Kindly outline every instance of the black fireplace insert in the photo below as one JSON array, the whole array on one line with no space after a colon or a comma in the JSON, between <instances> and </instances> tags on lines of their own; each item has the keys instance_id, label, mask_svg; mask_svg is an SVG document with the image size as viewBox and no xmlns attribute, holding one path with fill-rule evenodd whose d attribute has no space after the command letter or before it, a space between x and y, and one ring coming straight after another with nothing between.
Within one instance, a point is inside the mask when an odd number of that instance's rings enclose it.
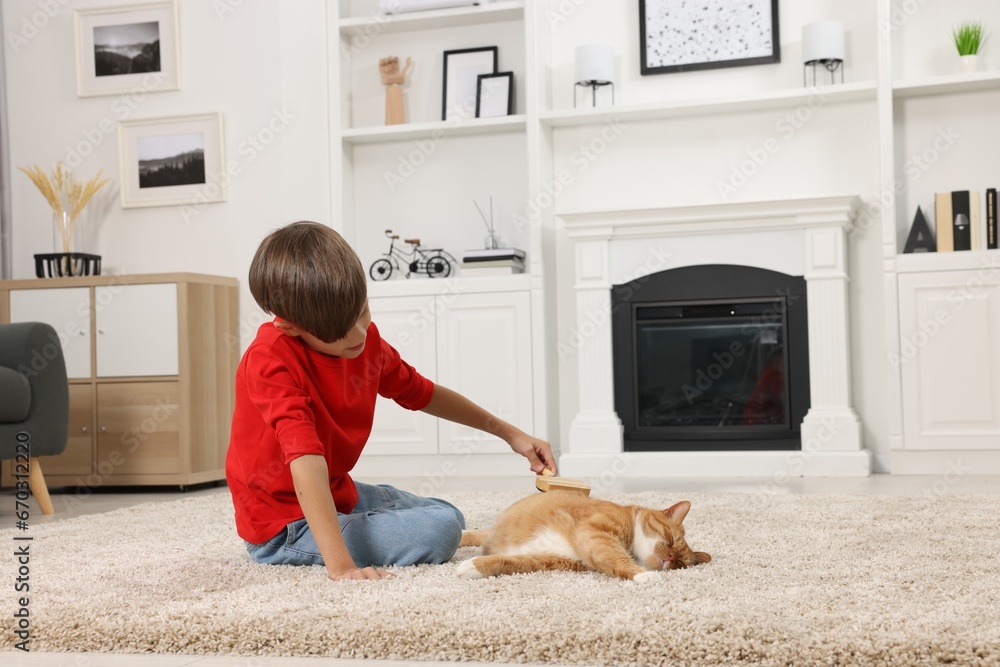
<instances>
[{"instance_id":1,"label":"black fireplace insert","mask_svg":"<svg viewBox=\"0 0 1000 667\"><path fill-rule=\"evenodd\" d=\"M804 278L757 268L731 265L705 265L663 271L612 289L612 316L615 406L624 427L624 451L787 450L800 448L800 424L809 407L808 345L806 287Z\"/></svg>"}]
</instances>

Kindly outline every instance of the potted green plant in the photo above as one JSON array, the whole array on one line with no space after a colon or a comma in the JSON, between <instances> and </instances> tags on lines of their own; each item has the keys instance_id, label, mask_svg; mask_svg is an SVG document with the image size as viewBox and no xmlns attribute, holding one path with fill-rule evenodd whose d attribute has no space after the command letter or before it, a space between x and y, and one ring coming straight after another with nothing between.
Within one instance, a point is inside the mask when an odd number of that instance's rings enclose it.
<instances>
[{"instance_id":1,"label":"potted green plant","mask_svg":"<svg viewBox=\"0 0 1000 667\"><path fill-rule=\"evenodd\" d=\"M982 21L967 21L953 28L952 37L960 58L959 72L969 74L974 73L978 67L978 52L986 37L984 30L984 25Z\"/></svg>"}]
</instances>

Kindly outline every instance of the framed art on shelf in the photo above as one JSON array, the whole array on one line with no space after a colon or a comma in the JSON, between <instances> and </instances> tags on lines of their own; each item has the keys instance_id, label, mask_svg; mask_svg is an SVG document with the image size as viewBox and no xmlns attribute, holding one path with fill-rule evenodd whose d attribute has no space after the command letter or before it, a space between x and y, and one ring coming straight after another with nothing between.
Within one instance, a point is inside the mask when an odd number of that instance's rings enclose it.
<instances>
[{"instance_id":1,"label":"framed art on shelf","mask_svg":"<svg viewBox=\"0 0 1000 667\"><path fill-rule=\"evenodd\" d=\"M780 63L780 46L778 22L778 0L747 0L737 3L726 0L703 0L697 3L684 0L639 0L641 75L701 70L773 63Z\"/></svg>"},{"instance_id":2,"label":"framed art on shelf","mask_svg":"<svg viewBox=\"0 0 1000 667\"><path fill-rule=\"evenodd\" d=\"M480 74L477 78L475 117L480 118L502 117L513 114L514 107L513 102L513 72L499 72L491 74Z\"/></svg>"},{"instance_id":3,"label":"framed art on shelf","mask_svg":"<svg viewBox=\"0 0 1000 667\"><path fill-rule=\"evenodd\" d=\"M445 51L444 58L442 120L469 118L473 117L476 109L478 75L483 74L493 74L497 72L498 46Z\"/></svg>"},{"instance_id":4,"label":"framed art on shelf","mask_svg":"<svg viewBox=\"0 0 1000 667\"><path fill-rule=\"evenodd\" d=\"M77 92L80 97L119 94L139 90L146 92L173 90L180 89L180 66L177 5L174 0L144 4L75 10Z\"/></svg>"},{"instance_id":5,"label":"framed art on shelf","mask_svg":"<svg viewBox=\"0 0 1000 667\"><path fill-rule=\"evenodd\" d=\"M225 167L223 119L220 113L121 121L118 127L121 194L121 206L125 208L197 204L226 201L225 179L222 173Z\"/></svg>"}]
</instances>

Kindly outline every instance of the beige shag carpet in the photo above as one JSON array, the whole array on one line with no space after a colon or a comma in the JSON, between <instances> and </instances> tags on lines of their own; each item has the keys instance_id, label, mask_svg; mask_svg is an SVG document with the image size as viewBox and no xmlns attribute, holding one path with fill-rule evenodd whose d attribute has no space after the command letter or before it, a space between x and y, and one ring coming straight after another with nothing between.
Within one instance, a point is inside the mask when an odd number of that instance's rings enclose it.
<instances>
[{"instance_id":1,"label":"beige shag carpet","mask_svg":"<svg viewBox=\"0 0 1000 667\"><path fill-rule=\"evenodd\" d=\"M469 581L456 577L456 565L479 551L464 547L449 564L396 569L398 578L381 582L330 583L322 568L260 566L250 561L235 534L228 492L222 492L61 521L32 528L31 559L32 649L46 651L323 656L355 658L635 665L1000 665L1000 496L947 496L934 500L918 497L708 494L685 494L694 504L686 522L690 545L713 554L712 564L665 574L659 584L640 585L590 573L544 573ZM457 493L444 496L465 511L470 527L484 527L520 493ZM604 495L610 500L663 508L682 498L677 494ZM12 634L0 633L0 650L12 650ZM10 530L2 532L4 545L12 545Z\"/></svg>"}]
</instances>

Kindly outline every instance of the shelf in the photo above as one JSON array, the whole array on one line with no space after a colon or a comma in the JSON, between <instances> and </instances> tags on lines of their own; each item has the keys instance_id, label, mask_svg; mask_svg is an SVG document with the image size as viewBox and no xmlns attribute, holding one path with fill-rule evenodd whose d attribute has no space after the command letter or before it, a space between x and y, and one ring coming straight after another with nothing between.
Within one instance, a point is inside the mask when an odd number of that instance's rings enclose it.
<instances>
[{"instance_id":1,"label":"shelf","mask_svg":"<svg viewBox=\"0 0 1000 667\"><path fill-rule=\"evenodd\" d=\"M341 137L345 143L356 144L381 143L417 139L429 137L439 139L461 136L480 135L524 131L526 127L526 115L514 115L497 118L444 121L347 129L342 131Z\"/></svg>"},{"instance_id":2,"label":"shelf","mask_svg":"<svg viewBox=\"0 0 1000 667\"><path fill-rule=\"evenodd\" d=\"M990 272L1000 269L1000 250L989 250L901 254L897 256L896 268L898 273L917 273L933 271L982 270Z\"/></svg>"},{"instance_id":3,"label":"shelf","mask_svg":"<svg viewBox=\"0 0 1000 667\"><path fill-rule=\"evenodd\" d=\"M348 18L342 19L339 23L340 33L345 36L352 36L359 33L370 34L388 34L402 32L456 27L519 20L523 20L525 4L523 0L507 0L483 5L395 14L374 13L368 17Z\"/></svg>"},{"instance_id":4,"label":"shelf","mask_svg":"<svg viewBox=\"0 0 1000 667\"><path fill-rule=\"evenodd\" d=\"M876 100L876 85L874 81L818 88L798 88L732 97L699 99L650 104L628 105L541 112L541 122L552 127L568 127L603 124L613 119L617 121L638 121L697 116L709 114L722 114L785 108L810 103L818 95L825 97L818 104L846 103L855 101Z\"/></svg>"},{"instance_id":5,"label":"shelf","mask_svg":"<svg viewBox=\"0 0 1000 667\"><path fill-rule=\"evenodd\" d=\"M893 83L893 97L898 98L904 98L970 92L1000 88L1000 70L996 70L968 75L950 75L897 81Z\"/></svg>"},{"instance_id":6,"label":"shelf","mask_svg":"<svg viewBox=\"0 0 1000 667\"><path fill-rule=\"evenodd\" d=\"M442 279L431 278L391 279L386 281L368 282L368 296L374 298L387 297L452 295L456 294L506 292L513 291L528 291L531 287L531 274L527 273L507 276L480 276L472 277L462 276L460 269L458 275Z\"/></svg>"}]
</instances>

